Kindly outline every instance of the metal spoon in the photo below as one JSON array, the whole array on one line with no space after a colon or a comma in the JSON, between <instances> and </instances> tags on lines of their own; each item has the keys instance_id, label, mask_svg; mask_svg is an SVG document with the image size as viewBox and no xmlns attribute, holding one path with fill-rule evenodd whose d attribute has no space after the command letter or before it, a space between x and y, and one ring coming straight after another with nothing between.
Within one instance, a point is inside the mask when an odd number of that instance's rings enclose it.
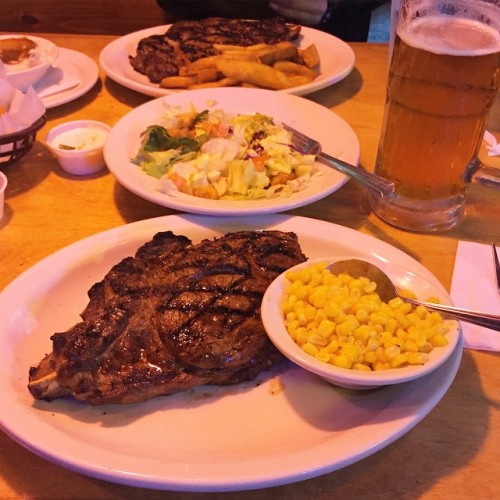
<instances>
[{"instance_id":1,"label":"metal spoon","mask_svg":"<svg viewBox=\"0 0 500 500\"><path fill-rule=\"evenodd\" d=\"M500 331L500 316L475 311L442 304L437 304L403 297L399 295L396 288L390 279L383 271L373 264L365 261L354 259L337 261L329 265L328 268L333 274L346 273L355 278L365 276L377 284L377 291L382 301L387 302L392 299L399 297L405 302L409 303L415 306L422 305L426 307L429 311L436 311L441 313L445 317L463 321L491 329L496 331Z\"/></svg>"}]
</instances>

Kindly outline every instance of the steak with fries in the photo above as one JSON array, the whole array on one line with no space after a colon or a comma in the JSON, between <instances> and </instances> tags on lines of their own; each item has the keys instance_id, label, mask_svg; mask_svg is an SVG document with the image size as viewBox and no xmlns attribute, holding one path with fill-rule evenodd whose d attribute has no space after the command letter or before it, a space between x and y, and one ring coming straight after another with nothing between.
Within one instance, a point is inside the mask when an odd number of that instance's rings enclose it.
<instances>
[{"instance_id":1,"label":"steak with fries","mask_svg":"<svg viewBox=\"0 0 500 500\"><path fill-rule=\"evenodd\" d=\"M168 231L156 234L152 240L139 248L134 257L125 258L108 272L104 279L92 286L88 293L90 300L82 314L82 321L65 332L52 335L53 351L29 372L29 390L36 399L50 400L69 395L92 404L131 403L188 389L200 385L228 385L252 380L262 371L282 360L282 356L274 347L266 335L260 316L260 306L263 294L273 279L287 269L306 260L295 234L277 231L242 231L194 244L186 237Z\"/></svg>"},{"instance_id":2,"label":"steak with fries","mask_svg":"<svg viewBox=\"0 0 500 500\"><path fill-rule=\"evenodd\" d=\"M140 73L146 75L152 83L159 83L164 77L177 75L180 67L201 58L216 54L213 44L226 44L242 46L247 46L261 43L272 44L297 38L300 32L300 26L290 24L279 18L267 19L229 19L212 17L200 20L179 21L172 24L164 34L154 35L145 38L139 41L135 55L128 57L133 68Z\"/></svg>"}]
</instances>

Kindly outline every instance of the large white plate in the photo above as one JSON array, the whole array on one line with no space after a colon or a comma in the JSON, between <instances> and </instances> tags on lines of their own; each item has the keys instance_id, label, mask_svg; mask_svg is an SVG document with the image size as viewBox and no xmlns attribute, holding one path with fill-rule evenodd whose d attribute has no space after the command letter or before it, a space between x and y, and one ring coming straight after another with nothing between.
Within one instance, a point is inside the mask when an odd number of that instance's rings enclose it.
<instances>
[{"instance_id":1,"label":"large white plate","mask_svg":"<svg viewBox=\"0 0 500 500\"><path fill-rule=\"evenodd\" d=\"M408 268L442 288L434 276L409 256L387 244L347 228L312 219L275 215L238 219L187 215L162 217L130 224L95 235L63 249L43 260L12 282L0 295L0 393L2 397L0 427L14 439L38 455L72 470L109 481L150 488L191 491L223 491L249 489L289 483L320 475L352 464L390 444L421 421L440 400L454 379L461 357L461 339L451 359L422 379L373 391L352 392L337 388L294 365L285 365L283 370L261 375L257 381L226 388L201 388L132 405L95 407L69 399L50 402L33 401L27 389L28 368L51 350L50 334L63 331L75 323L87 300L86 291L95 282L101 279L111 266L161 230L188 235L194 242L235 230L264 228L295 232L306 255L311 258L350 254L387 260ZM284 388L272 395L271 390L280 387Z\"/></svg>"},{"instance_id":2,"label":"large white plate","mask_svg":"<svg viewBox=\"0 0 500 500\"><path fill-rule=\"evenodd\" d=\"M158 180L148 175L131 161L140 147L140 134L150 125L157 123L167 105L187 106L192 103L200 112L209 106L237 113L261 112L275 118L276 122L284 122L313 137L322 143L324 151L349 163L358 163L360 152L359 142L354 132L346 122L327 108L301 97L287 94L279 94L269 90L253 89L227 88L225 89L206 89L174 94L150 101L136 108L123 117L112 129L105 144L104 155L107 166L111 172L122 185L134 193L152 202L178 210L200 214L237 216L278 212L306 205L327 196L342 186L348 180L345 175L321 163L316 164L323 174L314 178L304 190L294 193L290 197L256 200L210 200L180 193L166 194L158 191Z\"/></svg>"},{"instance_id":3,"label":"large white plate","mask_svg":"<svg viewBox=\"0 0 500 500\"><path fill-rule=\"evenodd\" d=\"M163 25L131 33L115 40L106 46L101 52L99 61L102 68L109 77L121 85L147 95L157 97L179 92L178 90L160 88L158 84L151 83L147 77L135 71L130 64L129 55L135 55L138 42L143 38L153 35L164 33L170 25ZM329 34L310 28L302 27L298 46L304 48L312 44L316 44L320 57L320 74L312 83L287 89L280 92L302 95L308 94L326 87L339 81L346 77L354 67L355 59L354 51L345 42Z\"/></svg>"},{"instance_id":4,"label":"large white plate","mask_svg":"<svg viewBox=\"0 0 500 500\"><path fill-rule=\"evenodd\" d=\"M53 73L61 71L64 73L63 79L75 81L74 85L59 92L44 96L41 99L47 109L53 108L72 101L88 92L94 85L98 79L99 74L98 65L87 55L75 50L63 48L59 48L59 54L54 68L49 69L47 74L38 85L43 87L44 82L53 80ZM58 79L61 76L55 75ZM35 91L37 90L37 86L35 86Z\"/></svg>"}]
</instances>

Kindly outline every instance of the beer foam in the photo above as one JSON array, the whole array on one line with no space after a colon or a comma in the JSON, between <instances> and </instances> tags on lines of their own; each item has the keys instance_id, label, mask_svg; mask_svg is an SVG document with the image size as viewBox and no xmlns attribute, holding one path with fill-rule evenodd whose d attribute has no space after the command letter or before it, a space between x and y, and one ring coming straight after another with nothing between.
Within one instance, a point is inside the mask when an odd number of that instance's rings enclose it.
<instances>
[{"instance_id":1,"label":"beer foam","mask_svg":"<svg viewBox=\"0 0 500 500\"><path fill-rule=\"evenodd\" d=\"M417 19L407 26L403 28L398 27L397 34L406 44L433 53L460 56L467 56L491 54L500 51L500 35L495 28L485 25L478 21L470 19L435 15Z\"/></svg>"}]
</instances>

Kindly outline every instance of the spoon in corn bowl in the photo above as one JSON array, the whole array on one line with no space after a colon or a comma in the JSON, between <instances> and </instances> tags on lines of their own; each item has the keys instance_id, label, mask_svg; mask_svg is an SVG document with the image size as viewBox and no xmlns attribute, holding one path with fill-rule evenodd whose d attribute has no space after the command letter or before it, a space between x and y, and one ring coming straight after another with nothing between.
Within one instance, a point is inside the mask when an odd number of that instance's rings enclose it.
<instances>
[{"instance_id":1,"label":"spoon in corn bowl","mask_svg":"<svg viewBox=\"0 0 500 500\"><path fill-rule=\"evenodd\" d=\"M371 263L363 260L353 259L334 262L327 267L334 274L339 274L343 273L348 274L354 278L358 278L364 276L377 284L377 292L383 301L386 302L398 297L414 306L424 305L427 310L441 313L445 317L470 323L497 331L500 331L500 316L456 307L451 305L431 303L405 297L400 295L390 278L378 267Z\"/></svg>"}]
</instances>

